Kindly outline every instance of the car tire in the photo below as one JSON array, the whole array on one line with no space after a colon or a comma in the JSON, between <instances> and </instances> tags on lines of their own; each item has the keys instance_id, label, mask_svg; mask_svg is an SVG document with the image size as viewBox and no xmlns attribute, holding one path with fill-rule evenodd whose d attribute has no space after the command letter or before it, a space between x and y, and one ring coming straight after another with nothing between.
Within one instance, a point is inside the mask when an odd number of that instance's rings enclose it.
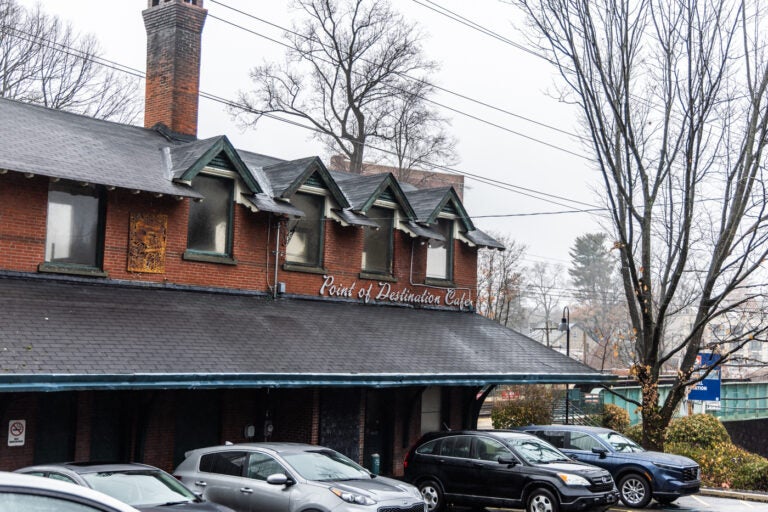
<instances>
[{"instance_id":1,"label":"car tire","mask_svg":"<svg viewBox=\"0 0 768 512\"><path fill-rule=\"evenodd\" d=\"M647 506L652 499L650 484L646 478L636 473L631 473L622 477L619 482L618 488L621 500L625 505L631 508L643 508Z\"/></svg>"},{"instance_id":2,"label":"car tire","mask_svg":"<svg viewBox=\"0 0 768 512\"><path fill-rule=\"evenodd\" d=\"M530 492L526 501L526 512L559 512L559 504L553 493L544 488L537 488Z\"/></svg>"},{"instance_id":3,"label":"car tire","mask_svg":"<svg viewBox=\"0 0 768 512\"><path fill-rule=\"evenodd\" d=\"M444 509L445 503L443 491L438 483L433 480L425 480L418 485L418 487L424 500L427 504L427 512L439 512Z\"/></svg>"}]
</instances>

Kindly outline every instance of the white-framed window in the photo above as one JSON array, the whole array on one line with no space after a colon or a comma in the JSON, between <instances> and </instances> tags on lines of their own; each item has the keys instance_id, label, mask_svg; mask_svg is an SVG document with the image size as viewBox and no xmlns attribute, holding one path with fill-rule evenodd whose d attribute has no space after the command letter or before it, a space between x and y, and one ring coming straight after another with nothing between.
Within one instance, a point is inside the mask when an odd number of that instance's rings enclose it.
<instances>
[{"instance_id":1,"label":"white-framed window","mask_svg":"<svg viewBox=\"0 0 768 512\"><path fill-rule=\"evenodd\" d=\"M443 218L439 218L433 229L445 237L445 241L429 240L427 252L427 258L426 277L429 279L452 280L453 276L453 220Z\"/></svg>"},{"instance_id":2,"label":"white-framed window","mask_svg":"<svg viewBox=\"0 0 768 512\"><path fill-rule=\"evenodd\" d=\"M393 209L378 207L372 207L366 212L369 218L379 224L379 228L364 227L364 243L362 257L362 268L363 272L392 275L393 249L393 233L395 214Z\"/></svg>"},{"instance_id":3,"label":"white-framed window","mask_svg":"<svg viewBox=\"0 0 768 512\"><path fill-rule=\"evenodd\" d=\"M422 392L421 401L421 433L441 430L441 411L442 395L441 388L432 386L427 388Z\"/></svg>"},{"instance_id":4,"label":"white-framed window","mask_svg":"<svg viewBox=\"0 0 768 512\"><path fill-rule=\"evenodd\" d=\"M304 212L304 217L290 221L289 228L290 237L286 250L286 263L311 267L322 267L322 256L324 229L325 197L321 195L298 192L291 199L292 205Z\"/></svg>"}]
</instances>

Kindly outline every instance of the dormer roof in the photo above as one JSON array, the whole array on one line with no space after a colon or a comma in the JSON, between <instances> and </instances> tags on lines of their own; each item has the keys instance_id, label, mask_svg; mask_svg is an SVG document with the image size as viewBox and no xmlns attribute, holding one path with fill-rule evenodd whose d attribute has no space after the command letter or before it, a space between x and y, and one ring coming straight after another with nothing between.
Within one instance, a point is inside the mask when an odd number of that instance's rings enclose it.
<instances>
[{"instance_id":1,"label":"dormer roof","mask_svg":"<svg viewBox=\"0 0 768 512\"><path fill-rule=\"evenodd\" d=\"M263 170L272 187L273 196L283 198L289 198L295 194L302 185L313 182L328 190L330 194L341 208L346 208L350 206L341 190L319 157L314 156L290 161L284 161L264 167Z\"/></svg>"},{"instance_id":2,"label":"dormer roof","mask_svg":"<svg viewBox=\"0 0 768 512\"><path fill-rule=\"evenodd\" d=\"M175 146L169 149L171 170L174 182L191 183L192 179L204 168L208 166L216 167L232 171L239 175L251 192L255 194L263 192L262 187L242 159L239 153L230 142L227 137L222 135L207 139L191 142L182 146Z\"/></svg>"},{"instance_id":3,"label":"dormer roof","mask_svg":"<svg viewBox=\"0 0 768 512\"><path fill-rule=\"evenodd\" d=\"M362 213L366 213L378 199L396 203L408 219L415 219L415 213L402 188L392 174L360 175L343 176L347 173L331 173L336 179L354 211Z\"/></svg>"}]
</instances>

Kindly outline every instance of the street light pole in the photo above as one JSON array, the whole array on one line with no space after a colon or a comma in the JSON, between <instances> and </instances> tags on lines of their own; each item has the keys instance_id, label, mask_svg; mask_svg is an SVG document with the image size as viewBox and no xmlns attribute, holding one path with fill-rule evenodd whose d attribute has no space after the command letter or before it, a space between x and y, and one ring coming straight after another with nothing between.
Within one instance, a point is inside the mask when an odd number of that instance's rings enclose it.
<instances>
[{"instance_id":1,"label":"street light pole","mask_svg":"<svg viewBox=\"0 0 768 512\"><path fill-rule=\"evenodd\" d=\"M568 306L565 306L563 310L563 314L560 325L558 329L566 332L566 355L570 358L570 314ZM566 384L565 415L565 422L567 426L569 423L569 386L570 385Z\"/></svg>"}]
</instances>

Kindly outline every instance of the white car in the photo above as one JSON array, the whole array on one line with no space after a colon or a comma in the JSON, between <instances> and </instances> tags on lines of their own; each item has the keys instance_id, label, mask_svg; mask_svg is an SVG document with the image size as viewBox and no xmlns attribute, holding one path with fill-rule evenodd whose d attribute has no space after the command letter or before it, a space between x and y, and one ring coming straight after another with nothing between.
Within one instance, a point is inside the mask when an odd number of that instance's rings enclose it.
<instances>
[{"instance_id":1,"label":"white car","mask_svg":"<svg viewBox=\"0 0 768 512\"><path fill-rule=\"evenodd\" d=\"M40 477L4 472L0 472L0 512L138 512L138 510L128 505L95 490L73 484Z\"/></svg>"}]
</instances>

